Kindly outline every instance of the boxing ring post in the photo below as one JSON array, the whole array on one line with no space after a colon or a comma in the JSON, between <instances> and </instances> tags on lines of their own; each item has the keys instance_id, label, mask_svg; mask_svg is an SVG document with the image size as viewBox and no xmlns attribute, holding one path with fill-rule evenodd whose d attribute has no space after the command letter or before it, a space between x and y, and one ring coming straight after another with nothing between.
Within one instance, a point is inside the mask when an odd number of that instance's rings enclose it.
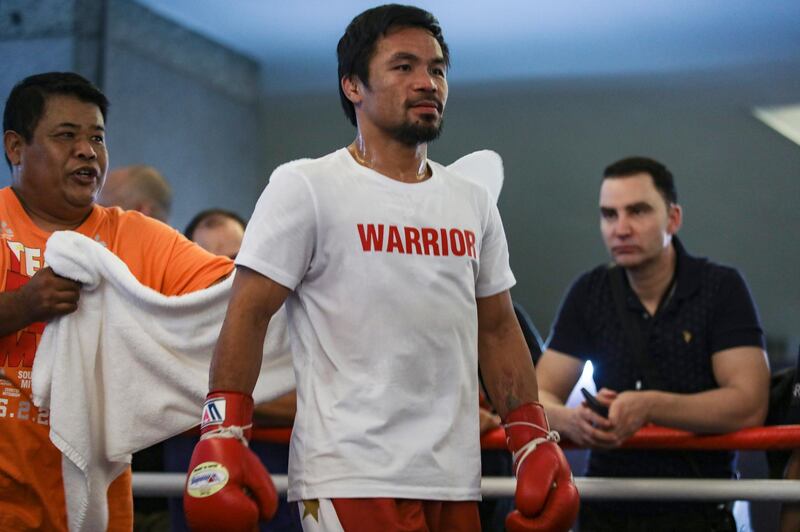
<instances>
[{"instance_id":1,"label":"boxing ring post","mask_svg":"<svg viewBox=\"0 0 800 532\"><path fill-rule=\"evenodd\" d=\"M576 477L575 482L583 500L643 500L650 499L708 501L733 500L788 502L800 502L800 480L760 480L637 478L622 478ZM623 444L622 448L629 449L737 450L790 450L800 448L800 424L751 428L723 435L698 435L684 431L653 426L644 427ZM138 472L133 475L134 496L182 497L186 473L152 473ZM482 496L489 498L513 496L516 480L509 477L483 477L481 485ZM289 441L290 429L254 429L253 440L285 443ZM501 428L483 435L481 442L483 450L505 450L505 434ZM279 493L286 493L288 486L286 475L273 475L272 479ZM575 448L567 441L564 447Z\"/></svg>"}]
</instances>

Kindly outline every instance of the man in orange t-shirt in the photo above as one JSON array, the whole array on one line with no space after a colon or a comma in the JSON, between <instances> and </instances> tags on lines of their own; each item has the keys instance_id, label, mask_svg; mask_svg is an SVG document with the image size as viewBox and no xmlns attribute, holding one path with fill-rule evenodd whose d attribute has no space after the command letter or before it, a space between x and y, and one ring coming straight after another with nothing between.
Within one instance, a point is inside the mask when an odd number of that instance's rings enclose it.
<instances>
[{"instance_id":1,"label":"man in orange t-shirt","mask_svg":"<svg viewBox=\"0 0 800 532\"><path fill-rule=\"evenodd\" d=\"M55 230L74 230L100 242L122 259L140 282L164 294L177 295L208 287L232 272L231 260L209 254L169 227L139 213L97 206L94 201L103 183L108 166L104 123L108 103L104 95L84 78L72 73L47 73L26 78L14 87L6 103L3 122L5 155L12 171L12 186L0 190L0 435L0 530L67 530L66 509L61 472L61 455L49 439L48 411L36 409L31 400L31 371L38 342L48 320L77 310L80 284L55 275L44 262L45 241ZM108 491L109 511L109 530L131 530L133 521L130 469L113 482Z\"/></svg>"}]
</instances>

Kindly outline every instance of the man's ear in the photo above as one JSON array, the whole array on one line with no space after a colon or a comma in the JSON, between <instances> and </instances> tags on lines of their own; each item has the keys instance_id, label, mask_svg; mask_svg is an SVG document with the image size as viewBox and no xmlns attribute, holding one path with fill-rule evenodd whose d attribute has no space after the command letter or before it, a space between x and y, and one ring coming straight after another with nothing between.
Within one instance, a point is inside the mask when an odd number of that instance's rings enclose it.
<instances>
[{"instance_id":1,"label":"man's ear","mask_svg":"<svg viewBox=\"0 0 800 532\"><path fill-rule=\"evenodd\" d=\"M8 130L4 132L4 147L6 155L10 161L12 166L18 166L21 162L21 155L22 148L25 143L24 138L18 133L12 130Z\"/></svg>"},{"instance_id":2,"label":"man's ear","mask_svg":"<svg viewBox=\"0 0 800 532\"><path fill-rule=\"evenodd\" d=\"M361 102L363 86L358 77L354 75L342 77L341 82L342 91L347 98L355 105Z\"/></svg>"},{"instance_id":3,"label":"man's ear","mask_svg":"<svg viewBox=\"0 0 800 532\"><path fill-rule=\"evenodd\" d=\"M678 231L682 225L682 209L679 204L673 203L668 208L668 219L667 232L671 235L675 235Z\"/></svg>"},{"instance_id":4,"label":"man's ear","mask_svg":"<svg viewBox=\"0 0 800 532\"><path fill-rule=\"evenodd\" d=\"M150 203L146 201L139 201L136 205L133 210L135 210L147 216L154 217L155 211L154 206Z\"/></svg>"}]
</instances>

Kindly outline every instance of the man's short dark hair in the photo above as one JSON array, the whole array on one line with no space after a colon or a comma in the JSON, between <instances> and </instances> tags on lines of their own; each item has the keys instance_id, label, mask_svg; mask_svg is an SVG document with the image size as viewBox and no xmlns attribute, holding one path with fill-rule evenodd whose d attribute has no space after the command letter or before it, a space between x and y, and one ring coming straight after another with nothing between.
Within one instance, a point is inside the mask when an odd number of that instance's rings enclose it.
<instances>
[{"instance_id":1,"label":"man's short dark hair","mask_svg":"<svg viewBox=\"0 0 800 532\"><path fill-rule=\"evenodd\" d=\"M109 103L105 95L95 86L85 78L73 72L50 72L29 76L22 80L15 85L7 98L3 118L3 131L16 131L28 144L32 140L34 131L44 112L46 101L51 95L63 95L72 96L84 102L96 104L105 120ZM10 161L6 155L6 160L10 167Z\"/></svg>"},{"instance_id":2,"label":"man's short dark hair","mask_svg":"<svg viewBox=\"0 0 800 532\"><path fill-rule=\"evenodd\" d=\"M662 196L668 205L677 203L677 192L672 173L662 163L650 158L638 156L624 158L615 162L604 169L603 180L608 178L629 177L641 173L646 173L650 175L656 188Z\"/></svg>"},{"instance_id":3,"label":"man's short dark hair","mask_svg":"<svg viewBox=\"0 0 800 532\"><path fill-rule=\"evenodd\" d=\"M202 211L195 215L186 227L183 234L190 240L194 241L194 232L202 225L207 225L211 227L218 224L213 223L214 219L226 218L231 219L239 223L243 229L246 228L246 221L240 216L234 212L222 209L215 208Z\"/></svg>"},{"instance_id":4,"label":"man's short dark hair","mask_svg":"<svg viewBox=\"0 0 800 532\"><path fill-rule=\"evenodd\" d=\"M388 4L367 10L353 18L337 45L339 93L342 106L347 117L353 125L357 126L354 104L345 95L341 86L341 79L356 75L365 86L369 87L369 63L374 53L378 39L386 35L390 29L400 27L410 27L421 28L430 32L440 45L446 66L449 66L449 49L443 38L442 31L437 19L430 13L417 7L394 4Z\"/></svg>"}]
</instances>

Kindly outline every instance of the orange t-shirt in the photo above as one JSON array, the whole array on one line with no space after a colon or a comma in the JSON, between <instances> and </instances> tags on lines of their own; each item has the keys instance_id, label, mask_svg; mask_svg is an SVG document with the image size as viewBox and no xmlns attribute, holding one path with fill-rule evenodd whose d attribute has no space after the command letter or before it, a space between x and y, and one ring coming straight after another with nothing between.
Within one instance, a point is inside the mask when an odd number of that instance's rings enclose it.
<instances>
[{"instance_id":1,"label":"orange t-shirt","mask_svg":"<svg viewBox=\"0 0 800 532\"><path fill-rule=\"evenodd\" d=\"M67 530L66 510L61 469L61 454L49 440L49 412L35 408L31 399L31 371L36 351L45 323L33 323L21 330L0 338L0 530ZM189 241L174 229L136 212L94 205L90 215L76 231L98 241L123 260L141 283L166 295L178 295L207 287L232 271L234 265L229 259L212 255ZM0 291L15 291L26 283L35 272L46 266L43 261L46 241L50 235L32 222L10 187L0 190ZM129 470L112 483L109 489L109 530L132 530L132 514L131 474Z\"/></svg>"}]
</instances>

